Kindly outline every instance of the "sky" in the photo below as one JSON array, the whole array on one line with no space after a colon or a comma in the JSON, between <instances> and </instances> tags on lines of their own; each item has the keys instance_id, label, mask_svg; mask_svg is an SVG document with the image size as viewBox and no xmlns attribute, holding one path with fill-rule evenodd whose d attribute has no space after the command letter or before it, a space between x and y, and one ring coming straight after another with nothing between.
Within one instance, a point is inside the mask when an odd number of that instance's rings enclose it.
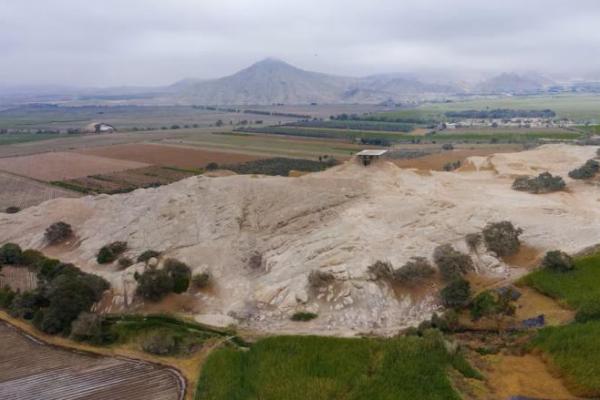
<instances>
[{"instance_id":1,"label":"sky","mask_svg":"<svg viewBox=\"0 0 600 400\"><path fill-rule=\"evenodd\" d=\"M94 1L72 0L0 0L0 85L139 86L167 85L184 78L214 78L228 75L266 57L278 58L304 69L340 75L359 76L382 73L415 73L441 79L474 79L501 72L537 71L559 77L584 77L600 79L600 1L596 0L410 0L108 0Z\"/></svg>"}]
</instances>

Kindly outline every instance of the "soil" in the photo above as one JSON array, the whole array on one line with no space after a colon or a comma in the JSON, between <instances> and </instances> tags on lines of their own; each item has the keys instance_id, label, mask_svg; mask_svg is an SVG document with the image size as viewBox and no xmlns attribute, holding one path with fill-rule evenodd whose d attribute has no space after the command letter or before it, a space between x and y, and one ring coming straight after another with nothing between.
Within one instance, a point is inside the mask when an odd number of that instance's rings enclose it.
<instances>
[{"instance_id":1,"label":"soil","mask_svg":"<svg viewBox=\"0 0 600 400\"><path fill-rule=\"evenodd\" d=\"M56 152L33 155L7 158L0 159L0 169L15 174L43 181L56 181L72 179L97 174L109 173L148 166L146 163L130 161L116 161L113 159L67 152Z\"/></svg>"},{"instance_id":2,"label":"soil","mask_svg":"<svg viewBox=\"0 0 600 400\"><path fill-rule=\"evenodd\" d=\"M34 180L6 173L0 173L0 212L4 212L6 208L14 206L23 209L40 204L45 201L61 197L79 197L79 194L70 191L57 188L45 183L34 181Z\"/></svg>"},{"instance_id":3,"label":"soil","mask_svg":"<svg viewBox=\"0 0 600 400\"><path fill-rule=\"evenodd\" d=\"M207 163L214 162L221 164L233 164L256 160L264 157L255 156L236 153L231 153L199 149L181 146L174 146L158 144L123 144L114 146L98 147L89 149L79 150L78 153L83 154L110 158L112 159L142 162L150 164L165 166L171 166L183 168L200 168L205 167Z\"/></svg>"}]
</instances>

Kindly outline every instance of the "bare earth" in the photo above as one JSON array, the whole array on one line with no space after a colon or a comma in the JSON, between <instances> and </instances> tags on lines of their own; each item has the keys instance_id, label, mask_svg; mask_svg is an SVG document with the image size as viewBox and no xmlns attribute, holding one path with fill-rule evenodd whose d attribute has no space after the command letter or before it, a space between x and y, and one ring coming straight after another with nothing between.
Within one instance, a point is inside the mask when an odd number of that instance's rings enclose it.
<instances>
[{"instance_id":1,"label":"bare earth","mask_svg":"<svg viewBox=\"0 0 600 400\"><path fill-rule=\"evenodd\" d=\"M79 194L52 186L26 178L5 173L0 172L0 211L4 211L8 207L15 206L22 209L39 204L45 201L61 197L79 197Z\"/></svg>"},{"instance_id":2,"label":"bare earth","mask_svg":"<svg viewBox=\"0 0 600 400\"><path fill-rule=\"evenodd\" d=\"M124 144L119 145L80 150L78 153L120 160L135 161L164 166L173 166L183 168L201 168L211 162L215 162L219 164L231 164L250 161L261 158L256 156L208 150L204 150L180 146L174 146L154 144Z\"/></svg>"},{"instance_id":3,"label":"bare earth","mask_svg":"<svg viewBox=\"0 0 600 400\"><path fill-rule=\"evenodd\" d=\"M336 335L352 335L365 332L390 334L428 318L439 307L435 287L429 286L417 293L397 292L386 283L373 281L366 268L376 260L388 260L398 267L414 256L431 257L434 247L449 242L462 251L469 252L463 238L466 234L479 231L489 222L509 220L523 229L522 243L540 252L555 248L574 253L597 243L600 236L600 196L596 184L569 179L567 172L595 156L597 147L547 145L530 151L470 158L465 171L420 173L383 161L366 168L352 161L326 171L295 178L255 176L194 177L160 188L135 191L129 194L53 200L18 214L0 216L0 242L13 241L26 248L44 249L43 232L50 223L60 220L70 223L80 239L78 246L61 250L56 256L109 279L114 287L112 307L116 310L130 304L135 287L134 272L143 270L143 265L135 265L123 271L95 264L95 255L100 247L115 240L126 240L129 244L128 255L134 258L146 249L162 251L189 264L195 272L210 269L214 279L212 291L194 293L195 304L185 303L186 311L200 321L225 325L233 323L245 328L266 332L305 332ZM545 195L536 195L512 190L511 185L515 175L545 171L564 176L569 190ZM470 252L479 274L495 279L508 278L525 269L512 267L482 248ZM325 289L312 291L307 284L307 275L313 270L330 271L336 276L336 283ZM300 309L315 312L320 316L307 323L291 322L289 316ZM257 256L261 263L251 263Z\"/></svg>"},{"instance_id":4,"label":"bare earth","mask_svg":"<svg viewBox=\"0 0 600 400\"><path fill-rule=\"evenodd\" d=\"M49 400L80 399L93 400L116 399L141 400L177 400L181 398L183 386L179 376L172 370L144 362L81 354L48 346L25 336L3 322L0 322L0 366L0 397L4 400Z\"/></svg>"},{"instance_id":5,"label":"bare earth","mask_svg":"<svg viewBox=\"0 0 600 400\"><path fill-rule=\"evenodd\" d=\"M24 176L43 181L52 181L65 180L97 174L107 173L148 166L148 164L139 162L129 161L116 161L112 159L100 157L67 152L53 152L34 155L6 158L0 159L0 169L15 174Z\"/></svg>"}]
</instances>

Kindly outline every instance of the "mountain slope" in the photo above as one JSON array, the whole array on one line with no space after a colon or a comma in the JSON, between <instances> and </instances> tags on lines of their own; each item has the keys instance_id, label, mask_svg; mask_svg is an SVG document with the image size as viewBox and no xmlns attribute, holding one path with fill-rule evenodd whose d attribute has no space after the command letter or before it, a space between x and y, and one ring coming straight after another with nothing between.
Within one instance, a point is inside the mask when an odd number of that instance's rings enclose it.
<instances>
[{"instance_id":1,"label":"mountain slope","mask_svg":"<svg viewBox=\"0 0 600 400\"><path fill-rule=\"evenodd\" d=\"M538 74L528 74L504 73L482 82L475 87L475 91L482 93L512 93L516 94L538 92L543 90L552 83L552 81Z\"/></svg>"}]
</instances>

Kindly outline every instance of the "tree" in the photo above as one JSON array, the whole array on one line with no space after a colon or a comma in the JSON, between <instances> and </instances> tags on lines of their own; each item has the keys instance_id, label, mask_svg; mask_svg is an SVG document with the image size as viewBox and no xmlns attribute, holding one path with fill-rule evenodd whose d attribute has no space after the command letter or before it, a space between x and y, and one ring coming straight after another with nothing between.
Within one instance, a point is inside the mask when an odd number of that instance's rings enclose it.
<instances>
[{"instance_id":1,"label":"tree","mask_svg":"<svg viewBox=\"0 0 600 400\"><path fill-rule=\"evenodd\" d=\"M147 250L138 256L137 261L138 263L142 262L146 263L152 258L158 258L161 254L160 252L152 250Z\"/></svg>"},{"instance_id":2,"label":"tree","mask_svg":"<svg viewBox=\"0 0 600 400\"><path fill-rule=\"evenodd\" d=\"M442 301L445 306L451 308L462 308L469 304L471 296L471 291L469 282L462 278L455 278L452 282L442 289L441 294Z\"/></svg>"},{"instance_id":3,"label":"tree","mask_svg":"<svg viewBox=\"0 0 600 400\"><path fill-rule=\"evenodd\" d=\"M178 260L174 259L166 259L164 266L164 270L168 273L172 280L173 284L172 291L176 293L182 293L188 290L191 278L191 271L188 265Z\"/></svg>"},{"instance_id":4,"label":"tree","mask_svg":"<svg viewBox=\"0 0 600 400\"><path fill-rule=\"evenodd\" d=\"M436 247L433 254L434 261L443 277L447 281L451 281L462 276L468 272L474 270L473 262L470 256L455 250L451 245L447 244Z\"/></svg>"},{"instance_id":5,"label":"tree","mask_svg":"<svg viewBox=\"0 0 600 400\"><path fill-rule=\"evenodd\" d=\"M20 265L22 262L22 251L19 245L12 243L5 243L0 249L0 265L5 264Z\"/></svg>"},{"instance_id":6,"label":"tree","mask_svg":"<svg viewBox=\"0 0 600 400\"><path fill-rule=\"evenodd\" d=\"M120 255L127 249L127 242L117 241L104 246L98 251L97 257L97 262L100 264L105 264L114 262L118 257Z\"/></svg>"},{"instance_id":7,"label":"tree","mask_svg":"<svg viewBox=\"0 0 600 400\"><path fill-rule=\"evenodd\" d=\"M521 228L515 228L513 224L509 221L502 221L500 222L490 223L485 226L482 233L487 249L494 252L499 256L509 256L517 253L520 247L519 237L522 232Z\"/></svg>"},{"instance_id":8,"label":"tree","mask_svg":"<svg viewBox=\"0 0 600 400\"><path fill-rule=\"evenodd\" d=\"M573 260L567 253L557 250L552 251L548 251L545 255L542 261L542 267L555 272L567 272L571 271L575 269L575 265Z\"/></svg>"},{"instance_id":9,"label":"tree","mask_svg":"<svg viewBox=\"0 0 600 400\"><path fill-rule=\"evenodd\" d=\"M211 162L207 164L205 168L208 171L213 171L218 169L219 167L219 165L215 162Z\"/></svg>"},{"instance_id":10,"label":"tree","mask_svg":"<svg viewBox=\"0 0 600 400\"><path fill-rule=\"evenodd\" d=\"M429 261L423 257L413 257L401 267L393 272L393 281L401 284L414 285L420 283L429 278L435 274L435 270Z\"/></svg>"},{"instance_id":11,"label":"tree","mask_svg":"<svg viewBox=\"0 0 600 400\"><path fill-rule=\"evenodd\" d=\"M211 278L210 273L206 271L193 275L192 279L192 283L195 288L199 289L203 289L209 286Z\"/></svg>"},{"instance_id":12,"label":"tree","mask_svg":"<svg viewBox=\"0 0 600 400\"><path fill-rule=\"evenodd\" d=\"M600 170L600 164L597 160L590 159L582 166L569 172L568 176L574 179L588 179L594 177Z\"/></svg>"},{"instance_id":13,"label":"tree","mask_svg":"<svg viewBox=\"0 0 600 400\"><path fill-rule=\"evenodd\" d=\"M218 127L222 127L224 124L222 120L220 119L216 121L215 126Z\"/></svg>"},{"instance_id":14,"label":"tree","mask_svg":"<svg viewBox=\"0 0 600 400\"><path fill-rule=\"evenodd\" d=\"M170 275L165 270L151 269L147 269L144 273L140 274L137 280L138 281L138 285L136 289L136 294L147 300L154 301L158 301L173 290L173 281Z\"/></svg>"},{"instance_id":15,"label":"tree","mask_svg":"<svg viewBox=\"0 0 600 400\"><path fill-rule=\"evenodd\" d=\"M73 231L71 225L61 221L54 223L47 228L45 232L45 238L48 243L52 245L57 244L69 238L73 235Z\"/></svg>"}]
</instances>

